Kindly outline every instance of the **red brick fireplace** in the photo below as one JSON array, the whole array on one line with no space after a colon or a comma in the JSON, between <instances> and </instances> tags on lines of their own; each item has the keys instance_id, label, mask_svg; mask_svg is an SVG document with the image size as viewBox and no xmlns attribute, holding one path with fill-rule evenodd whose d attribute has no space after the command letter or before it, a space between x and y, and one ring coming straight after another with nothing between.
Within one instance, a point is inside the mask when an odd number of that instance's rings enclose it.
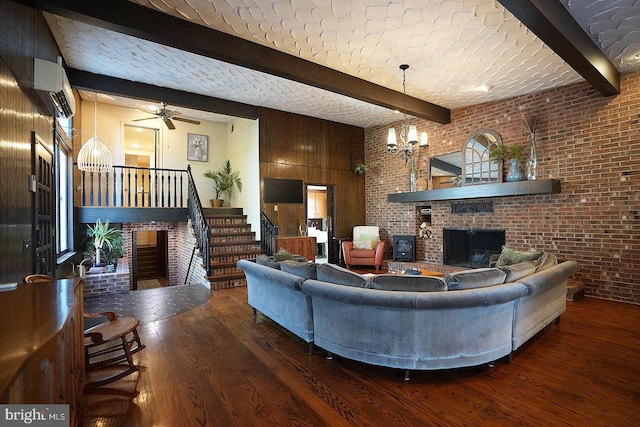
<instances>
[{"instance_id":1,"label":"red brick fireplace","mask_svg":"<svg viewBox=\"0 0 640 427\"><path fill-rule=\"evenodd\" d=\"M458 151L472 134L481 129L494 129L506 144L516 143L526 147L527 132L522 119L523 112L534 111L540 114L544 122L537 147L540 179L553 178L561 181L562 191L557 194L500 197L476 200L494 202L494 213L452 213L453 200L406 203L391 203L387 201L388 194L409 191L409 165L400 160L390 158L385 145L387 125L365 129L365 159L370 169L365 176L367 224L381 226L381 237L392 247L391 237L395 235L419 235L419 206L427 204L431 207L431 237L418 237L416 243L416 259L438 264L443 263L443 229L449 228L498 229L506 231L506 244L514 249L548 251L579 262L583 268L576 274L576 279L585 284L585 295L640 304L640 288L636 285L638 264L640 257L640 137L640 72L622 74L620 95L605 98L585 83L476 106L454 109L452 113L452 124L442 125L419 119L412 119L411 123L429 132L430 148L420 151L415 161L420 177L428 178L429 157ZM391 251L385 257L391 259Z\"/></svg>"}]
</instances>

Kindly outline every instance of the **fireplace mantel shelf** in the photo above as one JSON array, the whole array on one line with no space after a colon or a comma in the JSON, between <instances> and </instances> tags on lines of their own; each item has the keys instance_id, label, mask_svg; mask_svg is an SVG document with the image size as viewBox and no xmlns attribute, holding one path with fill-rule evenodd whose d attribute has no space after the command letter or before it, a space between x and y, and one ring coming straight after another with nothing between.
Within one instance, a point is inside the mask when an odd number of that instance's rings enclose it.
<instances>
[{"instance_id":1,"label":"fireplace mantel shelf","mask_svg":"<svg viewBox=\"0 0 640 427\"><path fill-rule=\"evenodd\" d=\"M404 192L388 194L388 202L398 202L402 203L409 202L438 201L469 199L479 199L486 198L544 194L561 193L561 181L553 179L541 179L543 180L512 182L474 185L442 189L412 192Z\"/></svg>"}]
</instances>

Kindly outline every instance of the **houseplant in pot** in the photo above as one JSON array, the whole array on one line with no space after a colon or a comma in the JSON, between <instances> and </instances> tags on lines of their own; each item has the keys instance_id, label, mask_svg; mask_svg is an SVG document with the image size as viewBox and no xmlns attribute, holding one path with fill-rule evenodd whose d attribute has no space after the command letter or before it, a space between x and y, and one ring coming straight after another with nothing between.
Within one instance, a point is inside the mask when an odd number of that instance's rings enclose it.
<instances>
[{"instance_id":1,"label":"houseplant in pot","mask_svg":"<svg viewBox=\"0 0 640 427\"><path fill-rule=\"evenodd\" d=\"M114 229L109 226L109 220L103 223L99 218L94 225L87 226L87 235L95 251L95 265L98 266L104 265L101 259L101 250L107 250L115 256L119 254L124 255L124 239L121 231ZM118 246L117 250L114 253L114 241Z\"/></svg>"},{"instance_id":2,"label":"houseplant in pot","mask_svg":"<svg viewBox=\"0 0 640 427\"><path fill-rule=\"evenodd\" d=\"M204 176L213 180L214 184L215 198L211 200L212 207L221 207L225 201L219 197L226 192L229 200L234 196L236 188L241 192L242 190L242 182L239 176L239 171L233 171L233 170L228 159L224 166L220 169L216 171L211 170L204 173Z\"/></svg>"},{"instance_id":3,"label":"houseplant in pot","mask_svg":"<svg viewBox=\"0 0 640 427\"><path fill-rule=\"evenodd\" d=\"M358 163L354 170L354 173L361 175L365 173L368 169L368 167L366 164L362 163Z\"/></svg>"}]
</instances>

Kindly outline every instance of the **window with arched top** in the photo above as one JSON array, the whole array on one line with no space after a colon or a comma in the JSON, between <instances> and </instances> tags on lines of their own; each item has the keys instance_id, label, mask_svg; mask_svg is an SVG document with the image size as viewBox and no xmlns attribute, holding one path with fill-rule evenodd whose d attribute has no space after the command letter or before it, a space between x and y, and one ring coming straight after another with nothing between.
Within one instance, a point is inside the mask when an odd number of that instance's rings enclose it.
<instances>
[{"instance_id":1,"label":"window with arched top","mask_svg":"<svg viewBox=\"0 0 640 427\"><path fill-rule=\"evenodd\" d=\"M502 140L498 133L492 130L481 130L470 137L465 144L463 151L462 185L473 185L478 184L502 182L502 163L491 162L489 156L492 150L502 143Z\"/></svg>"}]
</instances>

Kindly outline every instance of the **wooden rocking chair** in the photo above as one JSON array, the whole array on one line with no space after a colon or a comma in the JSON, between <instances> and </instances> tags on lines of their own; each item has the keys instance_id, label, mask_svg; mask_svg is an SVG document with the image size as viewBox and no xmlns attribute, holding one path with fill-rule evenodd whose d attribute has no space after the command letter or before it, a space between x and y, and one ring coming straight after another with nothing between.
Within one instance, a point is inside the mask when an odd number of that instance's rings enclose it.
<instances>
[{"instance_id":1,"label":"wooden rocking chair","mask_svg":"<svg viewBox=\"0 0 640 427\"><path fill-rule=\"evenodd\" d=\"M85 318L95 318L106 317L108 321L92 326L84 331L85 366L87 374L87 382L84 389L89 390L118 380L139 370L138 366L133 363L132 355L146 347L140 340L137 330L139 319L132 317L119 317L113 310L100 313L83 313ZM34 274L24 277L24 283L38 283L54 281L57 279L46 275ZM108 373L100 376L100 371Z\"/></svg>"}]
</instances>

